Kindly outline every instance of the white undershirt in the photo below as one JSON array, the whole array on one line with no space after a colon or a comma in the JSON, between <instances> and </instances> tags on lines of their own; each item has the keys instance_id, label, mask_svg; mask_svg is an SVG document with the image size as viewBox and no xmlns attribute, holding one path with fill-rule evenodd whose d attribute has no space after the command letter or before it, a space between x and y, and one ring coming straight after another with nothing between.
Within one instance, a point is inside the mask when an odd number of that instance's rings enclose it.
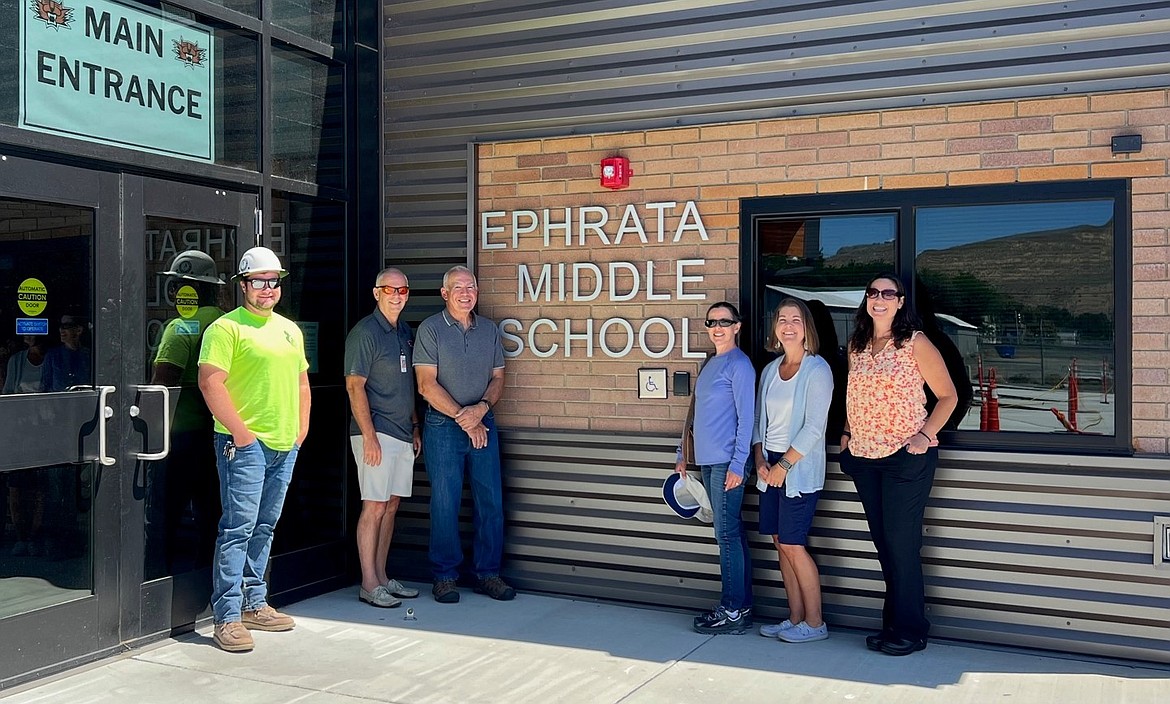
<instances>
[{"instance_id":1,"label":"white undershirt","mask_svg":"<svg viewBox=\"0 0 1170 704\"><path fill-rule=\"evenodd\" d=\"M764 444L766 451L783 452L789 448L791 440L789 436L796 388L796 381L799 371L790 380L782 380L777 366L777 373L764 381L765 385L764 399L767 422Z\"/></svg>"},{"instance_id":2,"label":"white undershirt","mask_svg":"<svg viewBox=\"0 0 1170 704\"><path fill-rule=\"evenodd\" d=\"M37 393L41 391L41 365L32 363L26 355L23 361L23 369L21 375L21 381L16 390L17 393Z\"/></svg>"}]
</instances>

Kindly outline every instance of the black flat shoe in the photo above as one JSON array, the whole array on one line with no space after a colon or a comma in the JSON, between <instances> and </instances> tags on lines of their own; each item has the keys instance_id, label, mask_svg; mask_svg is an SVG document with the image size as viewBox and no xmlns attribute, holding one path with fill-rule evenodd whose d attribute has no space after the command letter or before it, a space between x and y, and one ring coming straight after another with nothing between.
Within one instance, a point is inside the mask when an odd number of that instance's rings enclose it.
<instances>
[{"instance_id":1,"label":"black flat shoe","mask_svg":"<svg viewBox=\"0 0 1170 704\"><path fill-rule=\"evenodd\" d=\"M893 638L880 643L879 650L886 654L894 656L904 656L925 649L927 644L926 639L915 639Z\"/></svg>"},{"instance_id":2,"label":"black flat shoe","mask_svg":"<svg viewBox=\"0 0 1170 704\"><path fill-rule=\"evenodd\" d=\"M881 650L881 644L893 638L894 636L890 634L888 630L883 630L878 633L866 636L866 648L873 650Z\"/></svg>"}]
</instances>

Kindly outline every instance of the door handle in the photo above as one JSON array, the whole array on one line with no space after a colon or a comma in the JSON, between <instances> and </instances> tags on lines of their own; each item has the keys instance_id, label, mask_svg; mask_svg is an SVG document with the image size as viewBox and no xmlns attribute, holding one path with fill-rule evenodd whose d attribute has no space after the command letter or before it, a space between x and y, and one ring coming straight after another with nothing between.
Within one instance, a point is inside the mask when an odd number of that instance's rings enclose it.
<instances>
[{"instance_id":1,"label":"door handle","mask_svg":"<svg viewBox=\"0 0 1170 704\"><path fill-rule=\"evenodd\" d=\"M153 461L165 459L169 454L170 448L171 424L169 394L169 388L164 385L138 385L139 392L160 392L163 397L163 447L160 452L154 453L139 452L135 455L138 460ZM130 417L138 418L142 410L136 405L132 405L129 410Z\"/></svg>"},{"instance_id":2,"label":"door handle","mask_svg":"<svg viewBox=\"0 0 1170 704\"><path fill-rule=\"evenodd\" d=\"M113 409L106 403L108 395L116 391L116 387L112 386L99 386L98 389L100 393L98 408L100 415L98 428L99 430L99 455L98 459L101 465L108 466L115 464L116 458L107 455L107 432L106 421L113 416Z\"/></svg>"}]
</instances>

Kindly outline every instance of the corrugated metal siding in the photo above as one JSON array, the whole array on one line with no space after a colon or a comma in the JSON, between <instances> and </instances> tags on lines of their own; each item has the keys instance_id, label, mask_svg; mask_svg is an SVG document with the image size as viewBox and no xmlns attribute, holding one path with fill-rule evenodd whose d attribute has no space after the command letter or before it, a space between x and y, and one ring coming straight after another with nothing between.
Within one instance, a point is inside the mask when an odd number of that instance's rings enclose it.
<instances>
[{"instance_id":1,"label":"corrugated metal siding","mask_svg":"<svg viewBox=\"0 0 1170 704\"><path fill-rule=\"evenodd\" d=\"M412 320L438 309L442 302L432 293L447 266L468 261L468 143L993 99L1164 86L1170 65L1170 2L761 2L469 2L420 0L386 3L385 66L387 259L407 269L415 289ZM929 512L925 557L933 632L940 636L1170 662L1170 572L1153 570L1151 516L1170 513L1170 461L945 452ZM718 564L710 527L674 519L660 502L659 485L671 465L673 440L514 431L504 435L508 516L507 575L523 588L687 608L709 607L718 592ZM880 575L851 483L833 467L817 517L813 542L823 577L826 615L835 624L873 627L879 614ZM393 558L407 574L426 575L427 487L420 470L415 495L403 508ZM783 597L772 549L762 541L756 545L757 601L764 616L777 614ZM746 518L755 521L753 497Z\"/></svg>"},{"instance_id":2,"label":"corrugated metal siding","mask_svg":"<svg viewBox=\"0 0 1170 704\"><path fill-rule=\"evenodd\" d=\"M927 578L928 606L935 636L1170 663L1170 571L1153 567L1153 518L1170 510L1170 461L943 451L927 513L923 559ZM675 439L513 430L503 435L507 524L505 573L519 588L696 610L717 603L720 588L718 555L710 525L676 518L661 500L661 483L673 467ZM809 544L821 571L826 619L836 625L877 628L880 622L882 575L852 483L832 462ZM784 615L784 600L774 547L755 532L757 495L751 490L744 512L753 544L755 604L762 621ZM424 576L428 488L420 472L414 498L404 504L396 537L395 561Z\"/></svg>"},{"instance_id":3,"label":"corrugated metal siding","mask_svg":"<svg viewBox=\"0 0 1170 704\"><path fill-rule=\"evenodd\" d=\"M1040 2L1019 0L819 2L697 0L654 2L607 0L593 2L419 0L385 3L386 229L388 258L406 265L416 287L437 287L435 276L450 264L466 261L467 142L588 133L1002 98L1161 86L1170 72L1170 3L1099 0Z\"/></svg>"}]
</instances>

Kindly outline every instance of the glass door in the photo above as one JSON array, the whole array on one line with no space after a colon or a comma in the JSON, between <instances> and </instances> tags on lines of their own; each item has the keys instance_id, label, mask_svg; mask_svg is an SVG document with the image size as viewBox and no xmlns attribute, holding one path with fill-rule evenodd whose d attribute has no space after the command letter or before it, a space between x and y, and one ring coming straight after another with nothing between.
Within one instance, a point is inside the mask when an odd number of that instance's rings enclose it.
<instances>
[{"instance_id":1,"label":"glass door","mask_svg":"<svg viewBox=\"0 0 1170 704\"><path fill-rule=\"evenodd\" d=\"M210 564L219 504L214 459L210 457L210 420L195 383L194 365L203 329L222 311L235 306L231 286L221 283L233 271L238 246L254 242L255 195L54 164L0 155L0 438L0 642L7 644L0 662L0 688L54 669L116 651L124 642L191 626L207 608Z\"/></svg>"},{"instance_id":2,"label":"glass door","mask_svg":"<svg viewBox=\"0 0 1170 704\"><path fill-rule=\"evenodd\" d=\"M117 557L119 487L122 470L120 442L125 417L119 413L121 366L116 341L119 334L119 176L0 155L0 391L0 556L0 641L8 644L0 661L0 684L46 667L116 647L120 639Z\"/></svg>"},{"instance_id":3,"label":"glass door","mask_svg":"<svg viewBox=\"0 0 1170 704\"><path fill-rule=\"evenodd\" d=\"M212 445L212 419L197 385L197 359L204 331L217 318L237 305L236 288L229 283L240 252L254 244L256 196L223 189L128 177L127 211L141 230L140 246L126 265L142 273L143 286L126 331L126 342L140 351L125 371L133 379L141 418L163 416L163 424L143 421L144 439L136 467L131 511L124 543L136 547L125 552L126 570L141 573L139 633L147 635L189 628L201 617L209 615L210 571L220 509L218 481Z\"/></svg>"}]
</instances>

